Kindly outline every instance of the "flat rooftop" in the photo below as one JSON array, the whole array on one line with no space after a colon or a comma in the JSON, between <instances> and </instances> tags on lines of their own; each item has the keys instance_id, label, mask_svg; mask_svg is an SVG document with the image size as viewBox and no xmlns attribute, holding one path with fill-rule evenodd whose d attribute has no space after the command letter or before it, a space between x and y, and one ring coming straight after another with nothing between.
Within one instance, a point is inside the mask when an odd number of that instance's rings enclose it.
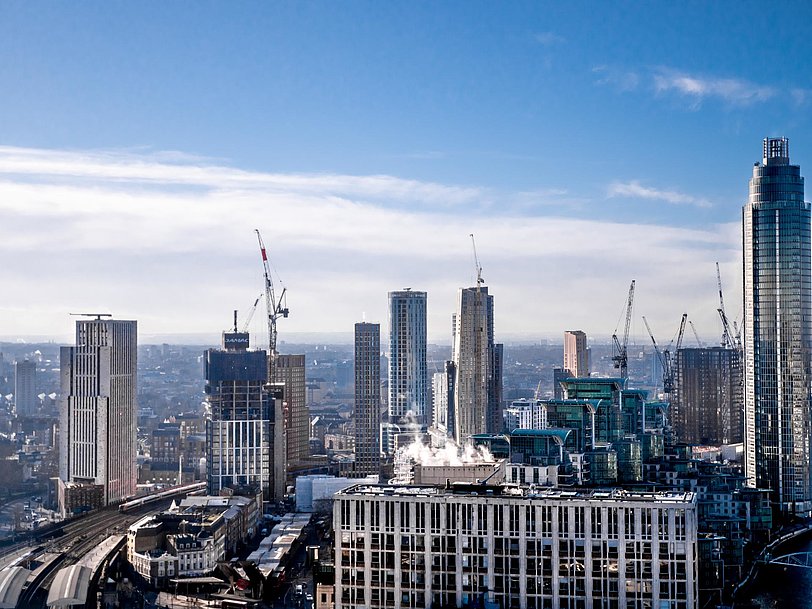
<instances>
[{"instance_id":1,"label":"flat rooftop","mask_svg":"<svg viewBox=\"0 0 812 609\"><path fill-rule=\"evenodd\" d=\"M447 488L434 486L414 485L358 484L337 492L335 496L383 496L406 497L431 497L474 496L550 500L633 502L649 502L661 504L696 503L696 494L692 492L678 491L664 491L650 492L619 489L585 489L575 490L555 488L528 488L509 485L493 486L456 483Z\"/></svg>"}]
</instances>

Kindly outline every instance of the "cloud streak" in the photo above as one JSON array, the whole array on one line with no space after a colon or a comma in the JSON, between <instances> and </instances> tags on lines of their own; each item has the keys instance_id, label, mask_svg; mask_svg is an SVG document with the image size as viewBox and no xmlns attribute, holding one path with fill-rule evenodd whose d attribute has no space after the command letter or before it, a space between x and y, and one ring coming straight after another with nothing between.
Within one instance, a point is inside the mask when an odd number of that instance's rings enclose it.
<instances>
[{"instance_id":1,"label":"cloud streak","mask_svg":"<svg viewBox=\"0 0 812 609\"><path fill-rule=\"evenodd\" d=\"M533 193L496 193L474 186L455 186L393 177L249 172L215 163L172 155L106 151L54 151L1 147L0 152L0 257L9 263L0 266L0 280L8 297L0 303L0 335L70 333L68 311L97 307L140 320L143 334L217 331L229 323L229 311L252 303L263 284L253 228L261 228L273 262L287 284L292 313L279 332L349 331L365 310L369 319L386 323L386 292L406 286L430 292L429 335L447 343L457 288L474 282L468 234L474 233L487 281L496 298L496 334L557 335L563 326L578 325L595 334L611 334L618 312L595 305L595 296L622 304L628 278L638 279L642 300L647 289L657 295L646 314L656 323L658 312L671 319L670 302L700 302L705 297L686 267L711 266L722 248L736 252L736 231L684 228L557 217L558 207L539 205L534 216L523 215L523 198L556 200L569 195L567 188L541 188ZM716 323L712 289L708 290L708 323ZM673 199L688 196L638 186L636 193L665 193Z\"/></svg>"},{"instance_id":2,"label":"cloud streak","mask_svg":"<svg viewBox=\"0 0 812 609\"><path fill-rule=\"evenodd\" d=\"M609 86L620 92L645 91L659 97L674 96L680 99L690 100L690 107L697 110L706 100L716 100L732 106L744 107L766 102L781 96L785 92L786 96L797 104L803 104L809 96L807 89L793 88L784 91L778 87L756 83L742 78L696 74L667 67L635 70L606 65L599 65L592 68L596 85Z\"/></svg>"},{"instance_id":3,"label":"cloud streak","mask_svg":"<svg viewBox=\"0 0 812 609\"><path fill-rule=\"evenodd\" d=\"M707 199L687 194L672 190L664 190L642 185L640 181L634 180L627 182L612 182L607 189L607 196L610 198L617 198L621 197L630 198L637 198L651 200L659 200L676 205L691 205L699 207L710 207L711 203Z\"/></svg>"},{"instance_id":4,"label":"cloud streak","mask_svg":"<svg viewBox=\"0 0 812 609\"><path fill-rule=\"evenodd\" d=\"M653 74L653 83L656 93L668 93L672 92L692 99L696 105L700 103L705 99L716 98L730 104L745 106L767 101L776 96L779 92L773 87L757 84L743 79L711 77L695 75L666 68L661 68Z\"/></svg>"}]
</instances>

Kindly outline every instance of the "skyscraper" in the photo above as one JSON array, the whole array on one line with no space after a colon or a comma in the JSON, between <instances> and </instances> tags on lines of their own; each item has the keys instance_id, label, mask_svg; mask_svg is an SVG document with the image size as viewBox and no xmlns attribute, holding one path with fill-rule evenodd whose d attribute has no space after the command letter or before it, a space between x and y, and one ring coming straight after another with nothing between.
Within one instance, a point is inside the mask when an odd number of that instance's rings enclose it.
<instances>
[{"instance_id":1,"label":"skyscraper","mask_svg":"<svg viewBox=\"0 0 812 609\"><path fill-rule=\"evenodd\" d=\"M206 428L207 444L207 478L209 494L219 494L224 488L249 487L262 492L266 501L282 499L285 491L286 459L284 416L282 408L283 386L267 384L268 371L267 352L263 350L249 350L249 334L234 331L223 333L222 349L210 349L205 352L206 399L209 411Z\"/></svg>"},{"instance_id":2,"label":"skyscraper","mask_svg":"<svg viewBox=\"0 0 812 609\"><path fill-rule=\"evenodd\" d=\"M354 474L360 476L377 475L380 471L381 386L380 365L380 324L364 323L355 323L355 393L354 412L355 434L355 461Z\"/></svg>"},{"instance_id":3,"label":"skyscraper","mask_svg":"<svg viewBox=\"0 0 812 609\"><path fill-rule=\"evenodd\" d=\"M388 414L390 423L399 423L407 418L409 423L426 424L425 416L427 411L428 393L428 379L426 357L427 331L427 296L425 292L406 290L389 292L389 389Z\"/></svg>"},{"instance_id":4,"label":"skyscraper","mask_svg":"<svg viewBox=\"0 0 812 609\"><path fill-rule=\"evenodd\" d=\"M305 355L280 355L276 356L275 369L276 382L284 384L284 401L286 405L286 433L287 461L289 469L299 465L309 457L309 429L310 425L308 409L306 399Z\"/></svg>"},{"instance_id":5,"label":"skyscraper","mask_svg":"<svg viewBox=\"0 0 812 609\"><path fill-rule=\"evenodd\" d=\"M498 401L501 397L501 378L497 378L496 365L501 369L501 356L495 349L493 333L493 296L488 294L488 287L482 286L459 289L457 311L452 319L452 357L456 370L454 405L454 439L461 444L468 442L472 435L492 431L490 427L501 418L493 411L500 409Z\"/></svg>"},{"instance_id":6,"label":"skyscraper","mask_svg":"<svg viewBox=\"0 0 812 609\"><path fill-rule=\"evenodd\" d=\"M589 376L589 354L587 344L587 336L583 331L577 330L565 331L564 336L564 368L570 376L578 378Z\"/></svg>"},{"instance_id":7,"label":"skyscraper","mask_svg":"<svg viewBox=\"0 0 812 609\"><path fill-rule=\"evenodd\" d=\"M15 362L15 375L14 396L16 412L18 416L28 416L36 412L38 399L36 392L36 363L26 359L27 360Z\"/></svg>"},{"instance_id":8,"label":"skyscraper","mask_svg":"<svg viewBox=\"0 0 812 609\"><path fill-rule=\"evenodd\" d=\"M743 208L745 388L745 466L749 484L771 489L773 500L782 511L809 514L812 510L812 490L810 462L810 352L812 348L812 273L810 269L810 204L804 201L804 185L799 166L790 164L788 139L784 138L765 138L763 146L763 161L755 164L749 186L749 199Z\"/></svg>"},{"instance_id":9,"label":"skyscraper","mask_svg":"<svg viewBox=\"0 0 812 609\"><path fill-rule=\"evenodd\" d=\"M76 346L62 347L60 353L61 397L60 408L60 505L63 513L100 506L91 504L77 505L70 499L70 495L93 495L101 505L107 505L135 495L137 479L137 412L136 403L137 321L105 319L106 315L99 315L94 319L76 321Z\"/></svg>"}]
</instances>

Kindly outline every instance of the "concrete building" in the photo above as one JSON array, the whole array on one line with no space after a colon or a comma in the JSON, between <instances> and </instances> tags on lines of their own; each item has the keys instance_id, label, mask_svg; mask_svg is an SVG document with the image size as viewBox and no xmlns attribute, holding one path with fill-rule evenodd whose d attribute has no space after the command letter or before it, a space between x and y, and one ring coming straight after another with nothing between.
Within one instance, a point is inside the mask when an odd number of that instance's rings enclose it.
<instances>
[{"instance_id":1,"label":"concrete building","mask_svg":"<svg viewBox=\"0 0 812 609\"><path fill-rule=\"evenodd\" d=\"M445 438L453 436L455 426L454 419L455 408L454 403L456 372L456 368L453 361L446 361L443 371L434 373L432 378L433 388L433 407L432 442L436 437L440 439L439 444L444 444Z\"/></svg>"},{"instance_id":2,"label":"concrete building","mask_svg":"<svg viewBox=\"0 0 812 609\"><path fill-rule=\"evenodd\" d=\"M676 383L671 408L671 421L678 440L685 443L717 446L743 442L743 415L744 403L741 359L739 350L719 347L680 349L676 355Z\"/></svg>"},{"instance_id":3,"label":"concrete building","mask_svg":"<svg viewBox=\"0 0 812 609\"><path fill-rule=\"evenodd\" d=\"M564 369L571 377L587 377L590 375L589 364L589 352L587 344L587 336L583 331L577 330L573 330L564 332Z\"/></svg>"},{"instance_id":4,"label":"concrete building","mask_svg":"<svg viewBox=\"0 0 812 609\"><path fill-rule=\"evenodd\" d=\"M37 412L38 403L38 399L36 391L36 363L27 359L15 363L14 402L17 416L29 416Z\"/></svg>"},{"instance_id":5,"label":"concrete building","mask_svg":"<svg viewBox=\"0 0 812 609\"><path fill-rule=\"evenodd\" d=\"M457 311L452 318L452 358L456 371L454 403L454 438L458 444L468 443L473 435L502 430L492 429L492 425L501 425L501 350L494 345L493 320L493 297L485 286L460 289L458 293Z\"/></svg>"},{"instance_id":6,"label":"concrete building","mask_svg":"<svg viewBox=\"0 0 812 609\"><path fill-rule=\"evenodd\" d=\"M282 501L285 492L286 456L284 417L282 402L283 389L281 385L268 385L267 380L268 371L267 354L264 350L250 350L248 333L228 332L223 334L222 349L207 349L205 356L206 399L209 415L206 426L207 446L207 478L209 495L218 495L225 489L248 486L256 488L267 501Z\"/></svg>"},{"instance_id":7,"label":"concrete building","mask_svg":"<svg viewBox=\"0 0 812 609\"><path fill-rule=\"evenodd\" d=\"M356 476L378 475L380 471L381 455L380 433L381 425L380 325L364 322L355 324L355 408L354 412L355 434L355 457L354 472Z\"/></svg>"},{"instance_id":8,"label":"concrete building","mask_svg":"<svg viewBox=\"0 0 812 609\"><path fill-rule=\"evenodd\" d=\"M514 400L509 407L505 408L503 413L504 423L504 428L508 433L516 429L544 429L548 426L547 421L547 408L545 403L541 400L529 400L524 398L519 400Z\"/></svg>"},{"instance_id":9,"label":"concrete building","mask_svg":"<svg viewBox=\"0 0 812 609\"><path fill-rule=\"evenodd\" d=\"M810 204L804 200L804 184L799 165L790 165L789 144L787 138L765 138L762 162L755 164L749 186L749 198L743 209L745 390L745 468L749 484L772 490L774 503L784 512L808 515L812 513L812 468L810 450L812 446L812 412L810 408L810 375L812 340L812 290Z\"/></svg>"},{"instance_id":10,"label":"concrete building","mask_svg":"<svg viewBox=\"0 0 812 609\"><path fill-rule=\"evenodd\" d=\"M603 607L697 609L697 510L695 494L687 492L638 493L619 491L580 492L557 490L537 490L481 485L453 485L449 488L372 486L358 485L336 493L334 508L335 550L335 609L376 607L411 608L482 606L488 601L505 608L580 607L587 609Z\"/></svg>"},{"instance_id":11,"label":"concrete building","mask_svg":"<svg viewBox=\"0 0 812 609\"><path fill-rule=\"evenodd\" d=\"M76 321L76 346L62 347L60 353L61 398L60 405L60 481L66 485L93 485L102 487L102 503L107 505L135 495L137 481L136 448L137 430L136 383L137 355L137 323L133 321L114 320L100 314L97 318ZM66 506L61 505L63 514Z\"/></svg>"},{"instance_id":12,"label":"concrete building","mask_svg":"<svg viewBox=\"0 0 812 609\"><path fill-rule=\"evenodd\" d=\"M427 297L426 292L406 290L389 292L389 363L388 412L389 422L399 424L406 419L408 423L424 426L428 423L427 416L430 410L428 400L429 392L426 356L427 334Z\"/></svg>"},{"instance_id":13,"label":"concrete building","mask_svg":"<svg viewBox=\"0 0 812 609\"><path fill-rule=\"evenodd\" d=\"M287 464L289 471L309 458L309 413L306 398L305 355L287 355L281 354L276 357L275 364L275 382L284 384L284 391L283 400L285 404Z\"/></svg>"}]
</instances>

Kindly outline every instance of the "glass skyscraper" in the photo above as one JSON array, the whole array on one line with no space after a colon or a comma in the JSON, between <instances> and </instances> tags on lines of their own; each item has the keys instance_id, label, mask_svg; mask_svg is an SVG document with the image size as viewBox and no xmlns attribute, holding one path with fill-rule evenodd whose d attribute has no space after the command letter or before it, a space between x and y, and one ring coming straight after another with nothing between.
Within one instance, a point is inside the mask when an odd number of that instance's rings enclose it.
<instances>
[{"instance_id":1,"label":"glass skyscraper","mask_svg":"<svg viewBox=\"0 0 812 609\"><path fill-rule=\"evenodd\" d=\"M743 210L745 365L745 465L749 484L772 490L773 501L784 512L808 514L812 511L812 492L810 460L810 355L812 344L812 273L810 269L810 204L804 201L804 186L799 166L790 164L788 139L767 137L764 141L763 162L755 164L749 190L749 199Z\"/></svg>"},{"instance_id":2,"label":"glass skyscraper","mask_svg":"<svg viewBox=\"0 0 812 609\"><path fill-rule=\"evenodd\" d=\"M428 395L428 379L426 358L427 340L427 292L404 290L389 293L389 390L388 411L390 423L399 423L405 419L422 426L426 423Z\"/></svg>"}]
</instances>

